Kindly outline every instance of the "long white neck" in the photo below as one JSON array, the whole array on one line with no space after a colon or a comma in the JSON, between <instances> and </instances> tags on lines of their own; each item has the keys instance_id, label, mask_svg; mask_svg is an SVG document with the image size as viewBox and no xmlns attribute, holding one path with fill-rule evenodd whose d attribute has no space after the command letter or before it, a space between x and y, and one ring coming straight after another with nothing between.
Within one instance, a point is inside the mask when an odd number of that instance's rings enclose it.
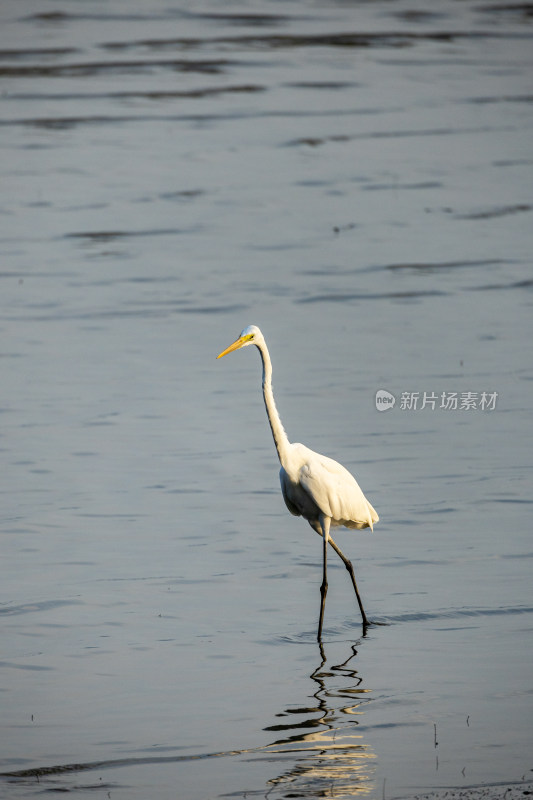
<instances>
[{"instance_id":1,"label":"long white neck","mask_svg":"<svg viewBox=\"0 0 533 800\"><path fill-rule=\"evenodd\" d=\"M262 381L263 394L266 411L280 463L283 463L286 454L290 443L284 429L278 412L275 404L272 387L272 364L266 344L263 340L257 346L261 356L263 370Z\"/></svg>"}]
</instances>

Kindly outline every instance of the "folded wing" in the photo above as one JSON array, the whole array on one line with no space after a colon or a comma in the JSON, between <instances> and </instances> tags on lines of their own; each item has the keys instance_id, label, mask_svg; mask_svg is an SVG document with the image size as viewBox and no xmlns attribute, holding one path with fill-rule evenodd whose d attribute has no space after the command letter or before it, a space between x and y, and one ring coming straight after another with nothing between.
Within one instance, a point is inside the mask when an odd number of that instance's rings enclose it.
<instances>
[{"instance_id":1,"label":"folded wing","mask_svg":"<svg viewBox=\"0 0 533 800\"><path fill-rule=\"evenodd\" d=\"M313 455L306 459L299 472L299 482L301 487L310 497L322 513L330 517L333 524L359 529L369 527L373 530L373 524L379 520L378 514L365 497L354 477L341 465L332 459L309 451Z\"/></svg>"}]
</instances>

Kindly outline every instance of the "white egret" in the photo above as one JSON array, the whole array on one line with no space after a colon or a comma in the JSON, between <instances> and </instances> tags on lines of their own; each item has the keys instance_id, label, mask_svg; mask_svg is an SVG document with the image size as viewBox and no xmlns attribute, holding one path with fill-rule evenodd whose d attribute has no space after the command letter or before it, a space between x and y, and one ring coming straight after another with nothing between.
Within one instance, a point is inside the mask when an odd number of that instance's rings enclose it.
<instances>
[{"instance_id":1,"label":"white egret","mask_svg":"<svg viewBox=\"0 0 533 800\"><path fill-rule=\"evenodd\" d=\"M280 464L280 478L282 494L287 507L291 514L304 517L318 534L323 537L323 580L320 588L321 600L317 639L321 641L327 587L327 545L329 544L342 560L350 575L361 614L364 630L369 623L365 613L356 582L352 563L341 551L330 536L330 526L341 526L358 529L369 528L373 531L373 524L379 520L378 514L365 497L354 477L341 465L332 459L314 452L301 443L290 443L282 424L275 404L272 387L272 365L265 339L258 327L251 325L243 330L237 340L216 357L220 358L233 351L253 344L258 348L262 362L262 387L265 406Z\"/></svg>"}]
</instances>

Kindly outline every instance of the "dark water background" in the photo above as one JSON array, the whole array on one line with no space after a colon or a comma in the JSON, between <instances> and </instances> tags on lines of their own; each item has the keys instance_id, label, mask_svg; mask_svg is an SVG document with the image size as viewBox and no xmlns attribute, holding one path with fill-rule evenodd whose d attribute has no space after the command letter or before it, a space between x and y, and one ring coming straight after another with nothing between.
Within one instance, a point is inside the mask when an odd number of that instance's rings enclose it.
<instances>
[{"instance_id":1,"label":"dark water background","mask_svg":"<svg viewBox=\"0 0 533 800\"><path fill-rule=\"evenodd\" d=\"M393 798L423 790L531 778L533 766L531 451L533 7L493 0L356 2L107 2L3 0L0 11L1 149L0 261L2 646L0 658L1 762L3 797L34 798L51 789L82 798L354 797ZM260 397L260 361L251 350L214 360L248 323L260 324L270 345L278 406L290 437L342 461L354 473L382 518L374 533L341 531L337 542L354 560L368 615L379 623L363 637L346 570L332 560L323 649L316 642L322 543L301 520L288 517L279 492L276 457ZM476 408L440 409L451 393L474 393ZM395 394L395 408L378 413L374 399L379 388ZM418 409L401 409L401 396L419 392ZM495 409L479 409L482 392L497 394Z\"/></svg>"}]
</instances>

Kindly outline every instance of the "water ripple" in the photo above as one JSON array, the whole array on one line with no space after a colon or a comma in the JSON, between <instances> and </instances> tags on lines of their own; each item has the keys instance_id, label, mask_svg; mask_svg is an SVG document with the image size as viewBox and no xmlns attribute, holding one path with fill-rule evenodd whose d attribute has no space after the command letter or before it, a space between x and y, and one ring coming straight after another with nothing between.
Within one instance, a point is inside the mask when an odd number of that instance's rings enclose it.
<instances>
[{"instance_id":1,"label":"water ripple","mask_svg":"<svg viewBox=\"0 0 533 800\"><path fill-rule=\"evenodd\" d=\"M467 608L447 609L431 612L418 612L406 613L381 617L376 619L378 623L382 622L389 623L429 621L498 616L512 616L533 613L533 607L527 606L510 606L512 607L492 608Z\"/></svg>"},{"instance_id":2,"label":"water ripple","mask_svg":"<svg viewBox=\"0 0 533 800\"><path fill-rule=\"evenodd\" d=\"M81 601L73 599L74 600L53 600L27 603L15 606L5 605L0 608L0 614L7 616L18 615L40 611L48 611L65 606L78 605L82 604Z\"/></svg>"},{"instance_id":3,"label":"water ripple","mask_svg":"<svg viewBox=\"0 0 533 800\"><path fill-rule=\"evenodd\" d=\"M444 296L449 293L439 290L414 290L410 291L375 293L326 293L305 298L301 298L294 301L296 303L302 304L328 302L338 303L343 302L390 299L391 300L408 300L426 297Z\"/></svg>"}]
</instances>

